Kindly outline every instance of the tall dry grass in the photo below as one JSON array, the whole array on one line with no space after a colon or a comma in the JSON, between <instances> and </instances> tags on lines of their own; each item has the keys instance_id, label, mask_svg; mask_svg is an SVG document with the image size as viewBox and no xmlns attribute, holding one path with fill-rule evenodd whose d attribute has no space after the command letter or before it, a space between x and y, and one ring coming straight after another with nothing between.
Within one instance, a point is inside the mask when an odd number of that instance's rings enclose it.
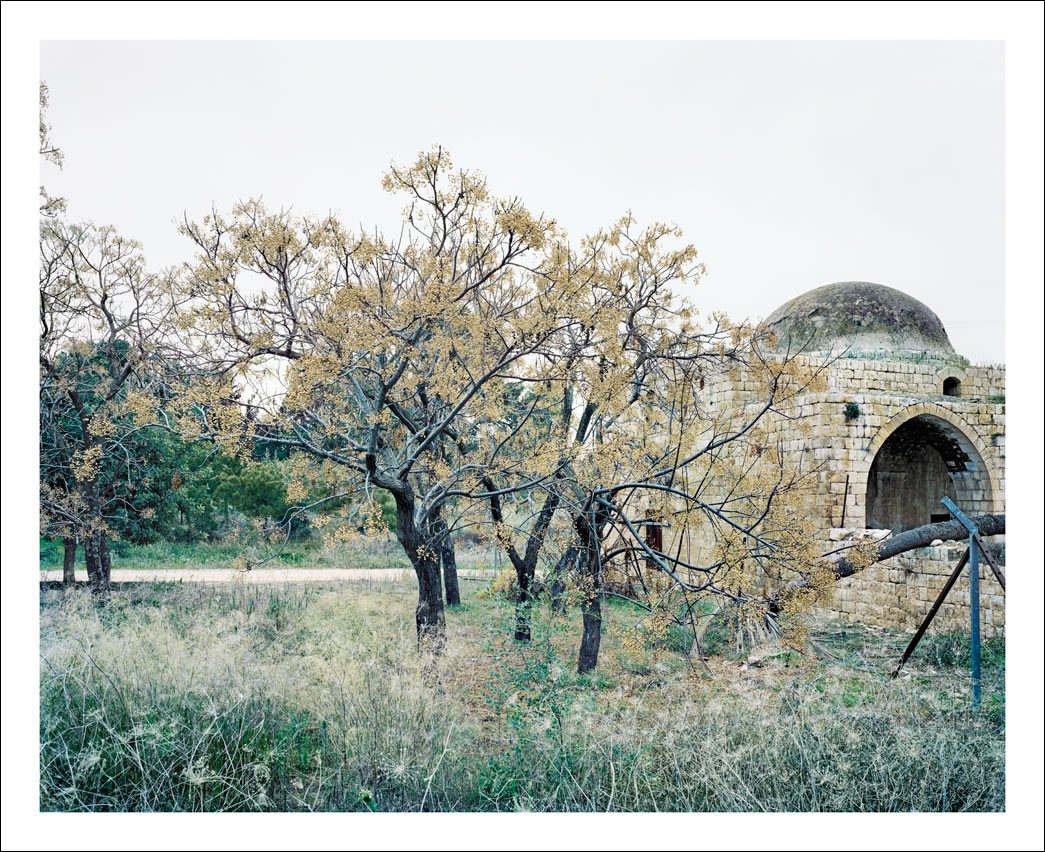
<instances>
[{"instance_id":1,"label":"tall dry grass","mask_svg":"<svg viewBox=\"0 0 1045 852\"><path fill-rule=\"evenodd\" d=\"M713 811L997 810L1004 807L1004 722L998 713L969 714L960 671L935 668L895 682L857 663L773 663L745 672L732 660L713 663L713 674L694 677L668 649L634 661L608 637L602 675L583 680L572 673L575 624L541 616L537 641L527 650L501 640L512 617L511 606L470 595L463 610L451 614L451 641L444 661L423 668L415 652L410 589L348 585L337 587L150 587L118 592L102 607L81 593L46 592L41 609L41 807L46 810L658 810Z\"/></svg>"}]
</instances>

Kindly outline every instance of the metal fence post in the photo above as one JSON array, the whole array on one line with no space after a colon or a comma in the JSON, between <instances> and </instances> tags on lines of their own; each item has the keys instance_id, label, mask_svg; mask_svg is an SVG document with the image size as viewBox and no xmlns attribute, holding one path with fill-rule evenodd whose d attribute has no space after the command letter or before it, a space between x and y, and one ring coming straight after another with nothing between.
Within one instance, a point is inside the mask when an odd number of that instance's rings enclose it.
<instances>
[{"instance_id":1,"label":"metal fence post","mask_svg":"<svg viewBox=\"0 0 1045 852\"><path fill-rule=\"evenodd\" d=\"M981 673L980 669L981 659L980 628L979 569L979 549L976 545L974 531L970 535L969 585L970 597L970 639L971 661L972 695L973 709L979 709L981 698Z\"/></svg>"},{"instance_id":2,"label":"metal fence post","mask_svg":"<svg viewBox=\"0 0 1045 852\"><path fill-rule=\"evenodd\" d=\"M976 540L978 531L974 523L946 496L940 500L953 516L962 523L969 532L969 579L970 631L972 705L974 710L979 709L981 701L981 652L980 629L979 574L979 548Z\"/></svg>"}]
</instances>

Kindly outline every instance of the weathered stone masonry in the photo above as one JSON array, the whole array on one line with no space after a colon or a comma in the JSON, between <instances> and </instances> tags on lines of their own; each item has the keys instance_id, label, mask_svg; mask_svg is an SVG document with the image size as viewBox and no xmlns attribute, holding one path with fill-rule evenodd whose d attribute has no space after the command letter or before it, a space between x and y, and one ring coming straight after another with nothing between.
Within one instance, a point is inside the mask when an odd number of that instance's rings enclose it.
<instances>
[{"instance_id":1,"label":"weathered stone masonry","mask_svg":"<svg viewBox=\"0 0 1045 852\"><path fill-rule=\"evenodd\" d=\"M922 303L889 287L850 281L811 291L777 309L766 321L779 334L781 348L802 349L809 364L827 364L827 390L797 399L794 419L776 418L768 425L770 441L780 442L792 465L817 472L817 495L814 509L825 544L843 537L839 527L859 538L869 528L899 532L946 516L939 499L946 494L968 513L1005 512L1005 369L1001 366L973 366L955 353L937 316ZM919 623L965 548L953 542L905 554L840 582L831 616L854 621L909 630ZM710 405L745 408L759 404L756 384L737 376L721 378L708 389ZM969 630L968 581L961 579L931 628L936 631ZM1004 629L1004 596L989 570L984 573L982 623L987 636Z\"/></svg>"}]
</instances>

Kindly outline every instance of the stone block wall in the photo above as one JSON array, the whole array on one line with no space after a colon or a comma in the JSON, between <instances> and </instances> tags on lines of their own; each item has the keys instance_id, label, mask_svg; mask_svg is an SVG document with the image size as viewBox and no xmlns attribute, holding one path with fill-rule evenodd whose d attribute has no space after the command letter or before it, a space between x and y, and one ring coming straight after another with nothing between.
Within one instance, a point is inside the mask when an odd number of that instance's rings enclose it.
<instances>
[{"instance_id":1,"label":"stone block wall","mask_svg":"<svg viewBox=\"0 0 1045 852\"><path fill-rule=\"evenodd\" d=\"M933 359L918 361L875 358L841 357L832 362L828 375L829 388L849 392L884 393L906 396L944 396L944 381L949 378L957 378L960 383L958 399L1001 400L1005 394L1005 367L992 365L972 366L962 362Z\"/></svg>"},{"instance_id":2,"label":"stone block wall","mask_svg":"<svg viewBox=\"0 0 1045 852\"><path fill-rule=\"evenodd\" d=\"M765 426L769 439L783 447L796 469L814 471L818 479L816 511L823 531L838 526L866 527L866 503L869 471L879 448L898 427L919 416L930 420L956 441L974 462L969 469L954 476L956 502L964 510L974 513L1003 511L1005 491L1005 370L1001 367L976 367L938 363L837 358L827 370L828 391L797 397L786 416L770 417ZM755 412L761 403L757 384L742 374L718 377L708 388L707 403L710 411ZM945 378L959 376L962 396L949 396L942 393ZM852 402L860 411L854 418L846 415L846 406Z\"/></svg>"},{"instance_id":3,"label":"stone block wall","mask_svg":"<svg viewBox=\"0 0 1045 852\"><path fill-rule=\"evenodd\" d=\"M969 513L1005 512L1005 368L998 366L970 366L957 359L914 360L840 357L826 369L827 391L797 397L784 416L773 415L763 424L769 441L782 447L795 470L809 471L816 479L815 505L811 507L826 545L832 528L843 526L864 529L868 522L868 489L881 495L894 482L903 483L902 469L893 458L872 481L872 465L886 441L911 420L936 432L962 464L948 472L949 488L941 480L928 498L928 487L915 489L917 472L909 473L911 500L921 499L903 518L910 526L933 509L928 504L945 492ZM835 612L841 618L895 628L915 629L965 548L955 543L904 554L840 583ZM705 401L711 413L751 414L763 404L758 384L741 372L709 381ZM982 566L989 576L981 586L984 630L987 636L1004 629L1004 596L986 565ZM968 581L961 579L937 618L936 630L968 630ZM958 381L957 396L944 393L945 381L949 389ZM859 410L856 416L846 415L849 402ZM699 541L696 553L707 548Z\"/></svg>"},{"instance_id":4,"label":"stone block wall","mask_svg":"<svg viewBox=\"0 0 1045 852\"><path fill-rule=\"evenodd\" d=\"M967 547L959 542L948 542L937 546L917 549L870 567L838 583L833 602L822 610L823 615L847 622L914 631L928 612ZM970 622L968 569L967 566L949 594L929 629L929 633L968 632ZM984 636L1003 635L1005 623L1005 595L985 560L980 559L980 577L981 631Z\"/></svg>"}]
</instances>

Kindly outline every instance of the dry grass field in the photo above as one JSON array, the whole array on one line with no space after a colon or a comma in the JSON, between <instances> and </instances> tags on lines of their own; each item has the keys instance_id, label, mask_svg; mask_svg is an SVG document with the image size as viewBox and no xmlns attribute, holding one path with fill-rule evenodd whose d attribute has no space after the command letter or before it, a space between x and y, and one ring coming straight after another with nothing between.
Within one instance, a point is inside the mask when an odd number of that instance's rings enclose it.
<instances>
[{"instance_id":1,"label":"dry grass field","mask_svg":"<svg viewBox=\"0 0 1045 852\"><path fill-rule=\"evenodd\" d=\"M466 583L465 604L450 611L448 652L437 662L418 659L412 614L416 593L409 583L321 583L284 586L244 582L229 585L145 584L119 587L104 606L82 591L41 591L41 808L47 810L220 811L232 810L835 811L1004 810L1004 645L987 643L983 712L970 713L964 639L951 636L929 637L899 680L887 676L908 636L819 624L811 652L800 657L774 646L739 650L727 627L708 632L708 665L689 666L671 632L650 646L630 641L640 614L621 604L609 607L602 660L594 678L574 674L579 616L537 615L534 642L526 648L509 640L512 605L481 583Z\"/></svg>"}]
</instances>

